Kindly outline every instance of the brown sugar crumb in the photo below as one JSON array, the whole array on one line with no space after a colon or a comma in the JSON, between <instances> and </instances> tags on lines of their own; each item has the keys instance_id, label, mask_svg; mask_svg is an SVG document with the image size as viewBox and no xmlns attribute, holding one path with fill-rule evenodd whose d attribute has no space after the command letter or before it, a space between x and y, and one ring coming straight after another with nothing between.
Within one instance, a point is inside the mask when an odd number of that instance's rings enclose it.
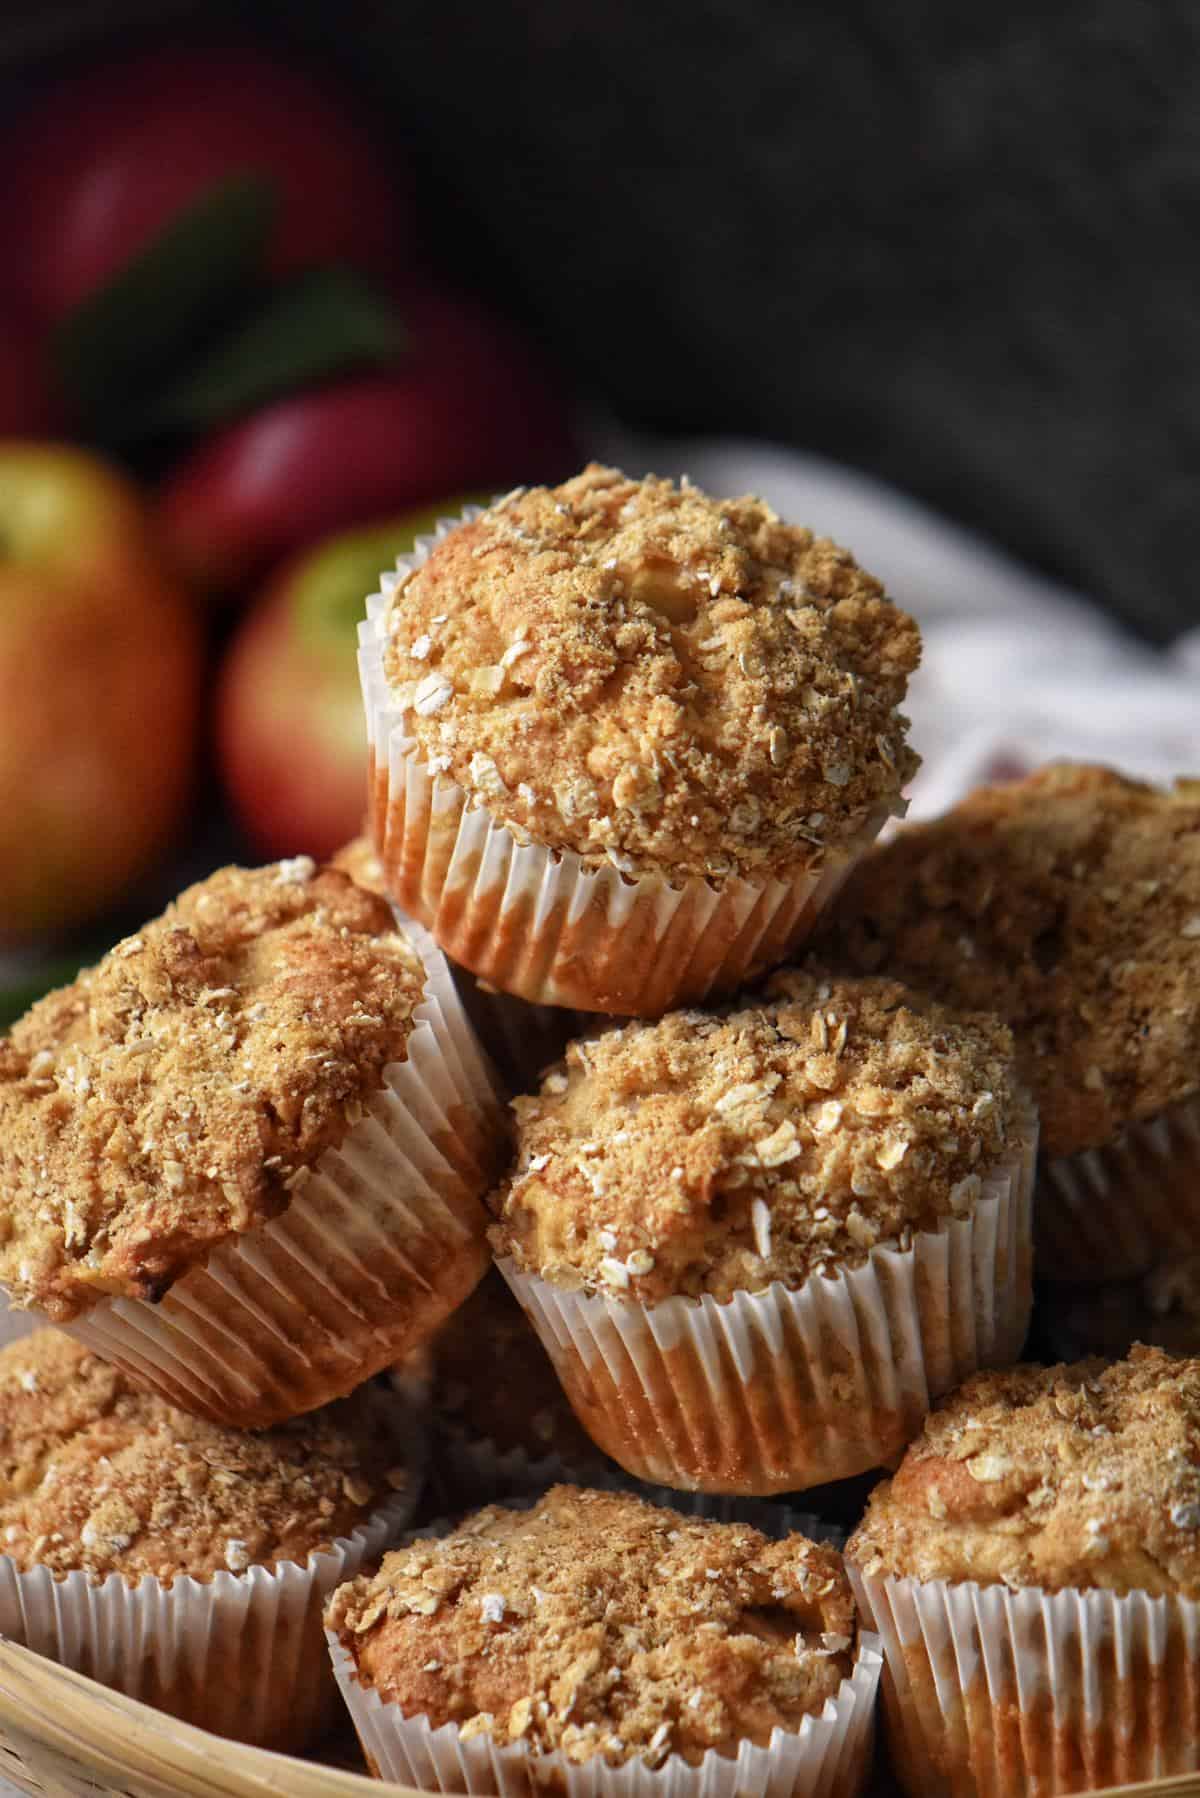
<instances>
[{"instance_id":1,"label":"brown sugar crumb","mask_svg":"<svg viewBox=\"0 0 1200 1798\"><path fill-rule=\"evenodd\" d=\"M904 810L899 793L917 766L898 709L920 654L918 629L847 552L807 530L785 524L759 499L714 500L688 483L628 479L617 470L593 465L558 489L519 490L450 534L391 597L385 667L425 757L524 840L578 853L591 866L609 860L622 871L720 880L734 873L758 878L820 864L825 850L855 836L871 813Z\"/></svg>"},{"instance_id":2,"label":"brown sugar crumb","mask_svg":"<svg viewBox=\"0 0 1200 1798\"><path fill-rule=\"evenodd\" d=\"M825 950L864 972L884 969L964 1006L989 1005L1011 1024L1040 1108L1043 1149L1056 1156L1107 1143L1129 1121L1150 1118L1200 1089L1200 781L1180 781L1167 793L1098 767L1054 765L1015 785L979 790L939 821L906 829L860 864L823 935Z\"/></svg>"},{"instance_id":3,"label":"brown sugar crumb","mask_svg":"<svg viewBox=\"0 0 1200 1798\"><path fill-rule=\"evenodd\" d=\"M604 1460L576 1419L547 1355L526 1316L498 1273L492 1271L447 1322L434 1340L433 1420L438 1433L472 1444L491 1443L501 1455L520 1448L533 1462L554 1455L573 1471L599 1467Z\"/></svg>"},{"instance_id":4,"label":"brown sugar crumb","mask_svg":"<svg viewBox=\"0 0 1200 1798\"><path fill-rule=\"evenodd\" d=\"M1200 1597L1200 1361L1175 1359L1157 1349L1135 1346L1128 1359L1112 1365L1096 1360L1048 1368L1026 1367L975 1376L927 1418L922 1436L909 1448L895 1477L877 1487L863 1521L848 1545L847 1556L869 1576L887 1575L1062 1590L1095 1588Z\"/></svg>"},{"instance_id":5,"label":"brown sugar crumb","mask_svg":"<svg viewBox=\"0 0 1200 1798\"><path fill-rule=\"evenodd\" d=\"M565 1066L548 1074L539 1095L516 1099L518 1165L489 1202L501 1221L491 1231L495 1250L558 1285L593 1289L650 1303L678 1294L729 1296L780 1281L795 1287L820 1270L861 1263L872 1249L970 1213L988 1173L1017 1149L1028 1108L1012 1076L1010 1033L991 1016L956 1014L886 978L835 978L813 964L775 976L760 1003L719 1014L676 1012L653 1024L636 1023L569 1046Z\"/></svg>"},{"instance_id":6,"label":"brown sugar crumb","mask_svg":"<svg viewBox=\"0 0 1200 1798\"><path fill-rule=\"evenodd\" d=\"M613 1765L641 1756L657 1767L673 1753L696 1765L709 1750L734 1757L742 1740L766 1746L774 1727L792 1731L833 1696L852 1669L855 1635L853 1602L838 1552L795 1535L774 1543L746 1525L696 1521L629 1496L559 1486L526 1512L487 1507L441 1540L419 1541L388 1556L375 1579L359 1578L335 1592L325 1618L354 1656L361 1682L437 1727L453 1721L465 1737L485 1731L500 1745L520 1741L534 1754L559 1751L576 1763L600 1755Z\"/></svg>"},{"instance_id":7,"label":"brown sugar crumb","mask_svg":"<svg viewBox=\"0 0 1200 1798\"><path fill-rule=\"evenodd\" d=\"M406 1483L411 1448L405 1410L381 1387L366 1385L350 1398L307 1415L291 1424L255 1435L223 1428L188 1415L133 1386L123 1374L59 1332L45 1328L0 1350L0 1548L23 1572L42 1565L58 1575L79 1569L98 1579L117 1571L131 1583L148 1574L166 1582L183 1573L197 1578L296 1561L350 1533Z\"/></svg>"},{"instance_id":8,"label":"brown sugar crumb","mask_svg":"<svg viewBox=\"0 0 1200 1798\"><path fill-rule=\"evenodd\" d=\"M340 1143L391 1063L404 1059L424 981L423 966L382 900L357 888L345 875L301 857L253 871L228 867L186 891L163 915L123 941L75 982L39 1001L0 1043L0 1280L18 1304L37 1306L61 1322L108 1294L155 1298L218 1244L277 1215L325 1149Z\"/></svg>"}]
</instances>

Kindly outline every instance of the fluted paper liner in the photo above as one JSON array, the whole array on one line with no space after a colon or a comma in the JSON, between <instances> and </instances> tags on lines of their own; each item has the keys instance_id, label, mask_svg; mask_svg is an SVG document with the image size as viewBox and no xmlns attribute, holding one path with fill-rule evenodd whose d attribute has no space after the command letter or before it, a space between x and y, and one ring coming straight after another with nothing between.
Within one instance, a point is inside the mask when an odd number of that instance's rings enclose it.
<instances>
[{"instance_id":1,"label":"fluted paper liner","mask_svg":"<svg viewBox=\"0 0 1200 1798\"><path fill-rule=\"evenodd\" d=\"M219 1570L209 1581L181 1575L168 1585L147 1574L133 1587L116 1572L96 1584L81 1570L57 1578L45 1567L22 1572L10 1556L0 1554L0 1635L186 1721L255 1745L299 1751L319 1738L337 1711L337 1695L322 1634L322 1609L333 1590L383 1553L408 1523L419 1493L418 1458L414 1457L412 1487L378 1509L356 1530L300 1562L254 1567L239 1575Z\"/></svg>"},{"instance_id":2,"label":"fluted paper liner","mask_svg":"<svg viewBox=\"0 0 1200 1798\"><path fill-rule=\"evenodd\" d=\"M1200 1241L1200 1097L1176 1105L1153 1119L1127 1124L1110 1144L1066 1156L1042 1158L1035 1215L1036 1267L1040 1277L1064 1281L1099 1282L1137 1276L1177 1256L1194 1254Z\"/></svg>"},{"instance_id":3,"label":"fluted paper liner","mask_svg":"<svg viewBox=\"0 0 1200 1798\"><path fill-rule=\"evenodd\" d=\"M534 1755L520 1742L498 1747L485 1733L463 1742L454 1722L433 1729L426 1716L404 1717L398 1703L384 1701L376 1690L359 1684L353 1659L335 1634L326 1632L335 1675L371 1769L380 1778L446 1793L526 1798L550 1788L572 1798L858 1798L870 1770L874 1740L874 1712L882 1659L879 1637L860 1631L853 1671L821 1711L805 1718L797 1732L775 1728L766 1747L742 1742L736 1759L709 1751L696 1767L673 1754L657 1769L638 1758L612 1768L599 1755L577 1765L560 1752ZM840 1541L838 1531L790 1508L696 1495L679 1496L656 1488L639 1494L654 1503L674 1506L690 1515L746 1522L777 1539L799 1532L814 1540Z\"/></svg>"},{"instance_id":4,"label":"fluted paper liner","mask_svg":"<svg viewBox=\"0 0 1200 1798\"><path fill-rule=\"evenodd\" d=\"M494 987L532 1002L619 1015L651 1016L737 988L786 960L804 939L894 808L882 806L847 843L828 847L822 867L760 882L732 876L716 888L695 877L676 887L659 875L630 878L609 864L590 868L577 853L522 842L444 773L430 771L385 672L387 605L399 579L426 560L433 547L458 525L480 516L481 507L467 507L459 518L441 520L367 601L367 617L359 628L359 662L370 754L370 809L374 843L391 899L429 928L449 956Z\"/></svg>"},{"instance_id":5,"label":"fluted paper liner","mask_svg":"<svg viewBox=\"0 0 1200 1798\"><path fill-rule=\"evenodd\" d=\"M883 1694L891 1760L903 1787L914 1798L1044 1798L1184 1773L1200 1767L1200 1604L1179 1597L1119 1596L1107 1591L1012 1591L1001 1585L869 1577L851 1562L846 1565L864 1616L882 1636L885 1664Z\"/></svg>"},{"instance_id":6,"label":"fluted paper liner","mask_svg":"<svg viewBox=\"0 0 1200 1798\"><path fill-rule=\"evenodd\" d=\"M987 1177L970 1215L913 1236L911 1248L876 1247L860 1266L811 1277L794 1291L777 1281L759 1293L738 1292L729 1300L672 1298L651 1307L626 1299L569 1291L520 1271L510 1257L497 1263L548 1351L575 1411L597 1445L639 1479L675 1487L753 1495L802 1490L884 1465L902 1453L934 1401L981 1367L1009 1365L1017 1359L1027 1333L1032 1299L1031 1197L1038 1126L1031 1109L1018 1124L1013 1154Z\"/></svg>"},{"instance_id":7,"label":"fluted paper liner","mask_svg":"<svg viewBox=\"0 0 1200 1798\"><path fill-rule=\"evenodd\" d=\"M409 930L426 964L425 996L415 1011L406 1061L391 1064L338 1148L325 1151L280 1217L219 1247L156 1302L125 1298L105 1300L66 1327L97 1354L181 1408L233 1427L265 1428L343 1395L426 1339L473 1288L488 1266L484 1197L505 1135L489 1069L459 1000L445 959L423 930Z\"/></svg>"}]
</instances>

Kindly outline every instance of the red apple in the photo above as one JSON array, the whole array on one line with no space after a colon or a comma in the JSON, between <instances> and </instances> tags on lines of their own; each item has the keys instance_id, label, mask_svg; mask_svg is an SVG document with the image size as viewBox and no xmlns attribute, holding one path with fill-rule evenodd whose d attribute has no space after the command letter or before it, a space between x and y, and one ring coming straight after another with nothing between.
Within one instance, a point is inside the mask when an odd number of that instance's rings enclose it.
<instances>
[{"instance_id":1,"label":"red apple","mask_svg":"<svg viewBox=\"0 0 1200 1798\"><path fill-rule=\"evenodd\" d=\"M242 172L261 172L278 188L279 215L269 248L269 270L277 275L339 260L382 274L412 262L415 231L410 188L384 161L351 107L307 73L245 46L160 49L90 68L59 83L33 103L5 136L3 204L6 280L41 320L57 321L121 268L186 205L223 179Z\"/></svg>"},{"instance_id":2,"label":"red apple","mask_svg":"<svg viewBox=\"0 0 1200 1798\"><path fill-rule=\"evenodd\" d=\"M78 923L112 900L154 861L179 823L192 765L203 657L200 629L190 603L164 576L140 498L130 483L91 456L63 445L9 442L0 449L0 943L23 941Z\"/></svg>"},{"instance_id":3,"label":"red apple","mask_svg":"<svg viewBox=\"0 0 1200 1798\"><path fill-rule=\"evenodd\" d=\"M438 508L336 537L294 560L277 575L246 616L228 652L219 683L216 735L221 772L240 824L260 852L269 857L305 852L324 859L360 829L366 803L366 743L356 660L356 628L379 577L443 511L455 512L463 502L457 498Z\"/></svg>"},{"instance_id":4,"label":"red apple","mask_svg":"<svg viewBox=\"0 0 1200 1798\"><path fill-rule=\"evenodd\" d=\"M569 473L578 459L561 386L525 337L475 301L424 286L398 301L412 342L396 371L339 380L272 403L218 434L188 457L167 479L160 496L160 519L165 541L182 571L196 584L210 589L241 586L282 556L330 532L464 488L496 488Z\"/></svg>"},{"instance_id":5,"label":"red apple","mask_svg":"<svg viewBox=\"0 0 1200 1798\"><path fill-rule=\"evenodd\" d=\"M0 440L13 437L46 437L57 431L62 423L61 410L56 400L43 336L17 309L0 305Z\"/></svg>"}]
</instances>

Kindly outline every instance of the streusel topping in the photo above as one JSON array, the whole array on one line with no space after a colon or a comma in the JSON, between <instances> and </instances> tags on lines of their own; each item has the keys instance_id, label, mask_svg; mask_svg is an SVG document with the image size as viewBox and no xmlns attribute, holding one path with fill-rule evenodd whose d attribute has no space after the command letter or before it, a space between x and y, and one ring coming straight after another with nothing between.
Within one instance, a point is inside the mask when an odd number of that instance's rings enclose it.
<instances>
[{"instance_id":1,"label":"streusel topping","mask_svg":"<svg viewBox=\"0 0 1200 1798\"><path fill-rule=\"evenodd\" d=\"M1048 1368L1028 1367L976 1375L931 1414L894 1477L878 1486L846 1555L867 1574L1032 1586L1052 1590L1098 1588L1200 1597L1200 1361L1176 1359L1156 1349L1135 1346L1128 1359L1111 1365L1098 1360Z\"/></svg>"},{"instance_id":2,"label":"streusel topping","mask_svg":"<svg viewBox=\"0 0 1200 1798\"><path fill-rule=\"evenodd\" d=\"M98 965L35 1005L0 1046L0 1280L18 1303L39 1307L61 1322L106 1294L155 1297L215 1246L279 1214L325 1149L339 1144L392 1063L404 1059L424 981L423 966L382 900L357 888L347 876L301 857L253 871L228 867L188 890L160 917L118 944Z\"/></svg>"},{"instance_id":3,"label":"streusel topping","mask_svg":"<svg viewBox=\"0 0 1200 1798\"><path fill-rule=\"evenodd\" d=\"M519 490L450 534L391 596L385 670L427 760L523 838L631 872L720 880L734 873L758 877L819 864L825 853L852 838L872 813L904 810L899 794L918 763L904 741L907 722L897 711L920 652L918 629L844 549L781 521L758 499L714 500L692 486L654 478L634 482L615 470L594 465L557 489Z\"/></svg>"},{"instance_id":4,"label":"streusel topping","mask_svg":"<svg viewBox=\"0 0 1200 1798\"><path fill-rule=\"evenodd\" d=\"M520 1741L535 1753L559 1751L576 1763L601 1755L613 1765L641 1756L657 1767L674 1753L695 1765L710 1750L733 1757L744 1739L765 1746L774 1727L793 1730L835 1693L852 1668L856 1629L851 1595L837 1551L795 1535L774 1543L748 1526L698 1521L627 1495L557 1487L526 1512L485 1508L444 1539L416 1542L388 1556L375 1579L359 1578L334 1594L326 1618L355 1657L360 1680L411 1715L426 1714L434 1727L454 1721L464 1738L486 1732L499 1744Z\"/></svg>"},{"instance_id":5,"label":"streusel topping","mask_svg":"<svg viewBox=\"0 0 1200 1798\"><path fill-rule=\"evenodd\" d=\"M273 1430L251 1435L200 1420L133 1386L122 1373L59 1332L46 1328L0 1350L0 1549L24 1571L44 1565L57 1575L80 1569L100 1580L115 1571L132 1583L147 1573L167 1582L184 1572L197 1578L296 1561L350 1533L408 1484L411 1417L383 1387L369 1384L347 1399Z\"/></svg>"},{"instance_id":6,"label":"streusel topping","mask_svg":"<svg viewBox=\"0 0 1200 1798\"><path fill-rule=\"evenodd\" d=\"M1040 1107L1043 1148L1055 1156L1105 1144L1130 1120L1147 1118L1200 1091L1200 781L1180 781L1167 793L1098 767L1054 765L1015 785L979 790L941 820L905 829L861 864L822 932L825 950L863 971L886 970L964 1006L991 1006L1011 1024Z\"/></svg>"},{"instance_id":7,"label":"streusel topping","mask_svg":"<svg viewBox=\"0 0 1200 1798\"><path fill-rule=\"evenodd\" d=\"M491 1443L501 1455L520 1448L533 1461L554 1454L574 1473L596 1469L606 1462L576 1418L538 1336L500 1275L493 1270L447 1321L433 1342L433 1417L436 1432L472 1445Z\"/></svg>"},{"instance_id":8,"label":"streusel topping","mask_svg":"<svg viewBox=\"0 0 1200 1798\"><path fill-rule=\"evenodd\" d=\"M514 1100L518 1140L517 1166L490 1201L500 1220L491 1233L495 1250L559 1285L625 1293L643 1302L708 1292L721 1299L780 1280L794 1287L816 1271L863 1262L870 1250L971 1212L988 1173L1017 1150L1028 1107L1012 1075L1010 1033L990 1015L959 1015L884 978L835 978L812 965L775 976L760 1003L719 1014L684 1011L575 1042L536 1096Z\"/></svg>"}]
</instances>

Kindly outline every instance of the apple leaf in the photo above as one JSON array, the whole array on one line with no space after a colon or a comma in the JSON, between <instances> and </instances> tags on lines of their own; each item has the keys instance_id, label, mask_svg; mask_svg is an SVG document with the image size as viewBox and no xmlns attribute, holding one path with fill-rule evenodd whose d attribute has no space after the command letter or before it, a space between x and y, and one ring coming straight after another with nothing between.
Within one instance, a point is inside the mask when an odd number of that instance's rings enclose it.
<instances>
[{"instance_id":1,"label":"apple leaf","mask_svg":"<svg viewBox=\"0 0 1200 1798\"><path fill-rule=\"evenodd\" d=\"M68 315L55 333L54 356L62 391L79 418L106 442L119 440L122 416L130 402L137 406L171 368L178 366L230 311L243 301L260 273L278 202L273 182L249 173L222 179L174 217L144 249Z\"/></svg>"},{"instance_id":2,"label":"apple leaf","mask_svg":"<svg viewBox=\"0 0 1200 1798\"><path fill-rule=\"evenodd\" d=\"M332 267L306 273L267 294L254 312L179 377L168 381L149 406L123 421L125 441L206 431L270 400L336 374L394 363L407 347L407 335L394 307L351 269Z\"/></svg>"}]
</instances>

